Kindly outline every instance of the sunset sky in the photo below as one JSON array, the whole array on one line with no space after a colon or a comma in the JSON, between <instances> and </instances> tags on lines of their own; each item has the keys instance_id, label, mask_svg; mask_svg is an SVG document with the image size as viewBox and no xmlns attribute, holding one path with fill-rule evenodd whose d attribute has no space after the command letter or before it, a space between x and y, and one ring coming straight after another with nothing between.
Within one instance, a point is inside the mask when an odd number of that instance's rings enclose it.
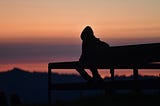
<instances>
[{"instance_id":1,"label":"sunset sky","mask_svg":"<svg viewBox=\"0 0 160 106\"><path fill-rule=\"evenodd\" d=\"M117 45L135 44L140 43L145 43L160 42L160 0L0 0L0 71L3 71L11 69L14 67L18 67L24 69L32 71L34 70L38 71L47 71L47 66L48 62L78 60L81 53L81 45L80 34L85 26L89 25L93 28L95 35L112 46Z\"/></svg>"}]
</instances>

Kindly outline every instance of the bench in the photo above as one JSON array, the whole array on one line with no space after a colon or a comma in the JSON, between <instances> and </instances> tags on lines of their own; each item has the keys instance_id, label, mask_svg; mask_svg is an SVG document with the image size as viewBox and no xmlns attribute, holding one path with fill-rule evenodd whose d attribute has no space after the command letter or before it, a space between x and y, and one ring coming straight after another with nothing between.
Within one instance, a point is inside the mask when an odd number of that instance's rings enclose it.
<instances>
[{"instance_id":1,"label":"bench","mask_svg":"<svg viewBox=\"0 0 160 106\"><path fill-rule=\"evenodd\" d=\"M52 62L48 64L48 101L50 105L51 103L51 91L54 90L75 90L94 89L106 89L110 87L120 89L129 88L127 89L135 88L137 85L139 88L160 89L160 85L158 84L160 81L160 80L148 81L139 81L138 78L138 69L160 69L160 64L155 62L160 62L160 43L155 43L151 44L144 44L136 45L120 46L110 47L110 52L107 53L108 57L104 64L98 64L95 66L94 67L98 69L110 69L111 79L111 81L110 82L106 82L102 84L96 85L89 85L86 83L58 84L52 84L51 78L52 70L55 69L76 69L79 63L78 61L64 62L56 62L52 63ZM123 82L119 81L114 81L114 69L133 69L133 76L134 80L132 81L127 81ZM83 68L85 69L89 69L90 67L91 66L86 64ZM146 84L149 84L153 86L146 86Z\"/></svg>"}]
</instances>

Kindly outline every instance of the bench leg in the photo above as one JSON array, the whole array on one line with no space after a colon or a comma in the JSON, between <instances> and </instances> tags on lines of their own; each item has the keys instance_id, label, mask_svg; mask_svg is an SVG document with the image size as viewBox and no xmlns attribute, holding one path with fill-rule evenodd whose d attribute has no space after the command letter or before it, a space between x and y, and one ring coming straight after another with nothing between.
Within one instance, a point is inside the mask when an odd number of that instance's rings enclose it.
<instances>
[{"instance_id":1,"label":"bench leg","mask_svg":"<svg viewBox=\"0 0 160 106\"><path fill-rule=\"evenodd\" d=\"M139 69L135 68L133 70L133 76L134 80L138 80L138 70Z\"/></svg>"},{"instance_id":2,"label":"bench leg","mask_svg":"<svg viewBox=\"0 0 160 106\"><path fill-rule=\"evenodd\" d=\"M111 76L111 80L114 80L114 68L111 68L110 71Z\"/></svg>"},{"instance_id":3,"label":"bench leg","mask_svg":"<svg viewBox=\"0 0 160 106\"><path fill-rule=\"evenodd\" d=\"M52 69L48 68L48 105L51 106L52 103L51 98L51 70Z\"/></svg>"}]
</instances>

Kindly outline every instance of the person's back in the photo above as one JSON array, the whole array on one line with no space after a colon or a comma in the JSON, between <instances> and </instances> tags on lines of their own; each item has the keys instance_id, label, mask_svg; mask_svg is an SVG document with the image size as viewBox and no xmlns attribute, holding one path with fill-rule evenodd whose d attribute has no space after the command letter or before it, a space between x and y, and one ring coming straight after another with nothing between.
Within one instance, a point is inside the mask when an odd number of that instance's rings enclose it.
<instances>
[{"instance_id":1,"label":"person's back","mask_svg":"<svg viewBox=\"0 0 160 106\"><path fill-rule=\"evenodd\" d=\"M95 37L93 32L91 28L92 27L87 26L83 31L81 35L81 39L83 40L82 45L82 54L80 58L80 62L81 61L84 63L88 63L86 64L92 63L96 64L97 63L102 63L104 61L104 57L106 54L108 50L109 46L108 44L102 41L100 41L100 39Z\"/></svg>"}]
</instances>

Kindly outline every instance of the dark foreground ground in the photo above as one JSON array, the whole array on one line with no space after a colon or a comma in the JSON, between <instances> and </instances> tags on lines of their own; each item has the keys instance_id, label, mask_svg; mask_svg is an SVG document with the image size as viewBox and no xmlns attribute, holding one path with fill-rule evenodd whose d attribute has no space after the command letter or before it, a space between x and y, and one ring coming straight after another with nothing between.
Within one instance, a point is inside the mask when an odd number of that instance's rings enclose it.
<instances>
[{"instance_id":1,"label":"dark foreground ground","mask_svg":"<svg viewBox=\"0 0 160 106\"><path fill-rule=\"evenodd\" d=\"M90 98L86 98L79 100L76 101L67 105L63 104L65 105L56 105L59 106L153 106L155 105L160 106L160 94L149 95L139 94L114 94L116 95L100 96Z\"/></svg>"},{"instance_id":2,"label":"dark foreground ground","mask_svg":"<svg viewBox=\"0 0 160 106\"><path fill-rule=\"evenodd\" d=\"M160 93L156 92L158 93L150 94L135 93L115 94L110 95L102 96L99 95L99 96L83 98L75 101L69 102L58 101L51 106L160 106ZM46 104L33 104L31 105L21 105L24 106L49 106Z\"/></svg>"}]
</instances>

